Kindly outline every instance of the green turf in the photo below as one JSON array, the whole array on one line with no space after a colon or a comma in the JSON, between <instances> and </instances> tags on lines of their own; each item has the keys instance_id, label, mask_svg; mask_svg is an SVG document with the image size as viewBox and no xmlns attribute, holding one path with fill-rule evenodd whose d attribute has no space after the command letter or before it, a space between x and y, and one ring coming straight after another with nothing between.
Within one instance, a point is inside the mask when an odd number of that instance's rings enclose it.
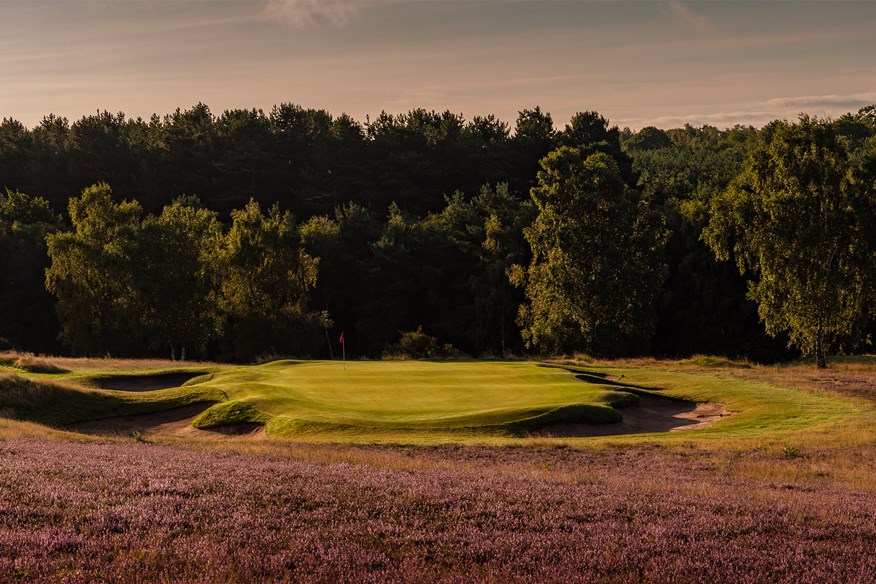
<instances>
[{"instance_id":1,"label":"green turf","mask_svg":"<svg viewBox=\"0 0 876 584\"><path fill-rule=\"evenodd\" d=\"M338 432L408 433L429 432L474 432L490 434L519 434L558 422L610 423L622 419L612 405L635 402L634 396L615 386L582 382L572 372L531 363L483 362L363 361L348 362L316 361L311 362L280 361L254 367L243 367L216 374L205 385L223 389L231 401L244 403L259 423L264 421L270 434L292 434ZM202 427L222 423L224 411L238 422L242 412L220 403L194 422Z\"/></svg>"},{"instance_id":2,"label":"green turf","mask_svg":"<svg viewBox=\"0 0 876 584\"><path fill-rule=\"evenodd\" d=\"M532 431L557 422L609 423L622 419L618 407L636 402L635 392L650 391L680 399L723 403L733 415L698 431L574 440L635 442L644 440L677 443L695 439L701 443L745 440L761 443L818 431L826 436L847 429L874 427L873 411L850 400L702 371L684 371L684 362L647 366L556 365L522 362L353 361L279 361L257 366L219 366L164 369L92 369L53 374L39 374L12 368L0 372L0 414L58 426L85 420L155 411L198 402L217 402L194 420L197 427L210 427L243 422L264 423L269 435L327 441L430 443L450 441L512 442ZM176 388L137 392L98 389L99 381L107 376L164 374L182 371L206 373Z\"/></svg>"},{"instance_id":3,"label":"green turf","mask_svg":"<svg viewBox=\"0 0 876 584\"><path fill-rule=\"evenodd\" d=\"M247 420L265 424L270 435L306 436L330 439L428 442L479 437L519 436L557 422L605 423L620 420L620 414L609 405L623 405L636 398L628 392L650 391L678 399L722 403L734 414L695 434L705 440L780 438L794 432L828 431L864 414L847 400L766 384L700 372L692 373L641 367L558 366L526 362L448 362L380 361L343 363L281 361L255 367L243 367L217 373L205 385L221 388L236 406L220 403L195 422L204 426L221 424L227 414L229 421ZM659 440L689 441L690 433L661 434ZM635 441L642 436L612 438L612 440Z\"/></svg>"},{"instance_id":4,"label":"green turf","mask_svg":"<svg viewBox=\"0 0 876 584\"><path fill-rule=\"evenodd\" d=\"M700 372L687 372L663 368L594 366L565 366L566 369L623 378L625 382L658 392L662 395L695 402L713 402L723 404L732 415L705 429L697 430L695 437L700 441L747 439L756 441L785 438L795 433L829 433L848 424L865 424L875 415L871 408L863 409L847 399L743 379ZM684 441L693 438L687 431L660 435L660 441ZM639 440L641 436L613 438L620 441Z\"/></svg>"}]
</instances>

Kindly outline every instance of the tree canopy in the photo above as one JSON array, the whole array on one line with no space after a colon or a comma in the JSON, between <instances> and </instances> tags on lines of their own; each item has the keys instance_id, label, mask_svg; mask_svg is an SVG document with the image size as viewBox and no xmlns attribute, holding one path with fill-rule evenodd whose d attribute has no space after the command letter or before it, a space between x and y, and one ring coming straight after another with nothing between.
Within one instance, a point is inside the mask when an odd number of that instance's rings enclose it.
<instances>
[{"instance_id":1,"label":"tree canopy","mask_svg":"<svg viewBox=\"0 0 876 584\"><path fill-rule=\"evenodd\" d=\"M654 304L666 273L662 254L666 233L661 219L637 198L620 177L617 163L605 153L596 153L583 158L579 149L563 147L543 158L537 184L530 193L539 212L532 225L523 231L532 251L532 259L526 271L520 265L511 270L514 281L525 288L527 303L521 306L519 320L527 346L555 353L579 351L602 355L635 354L645 352L655 321Z\"/></svg>"},{"instance_id":2,"label":"tree canopy","mask_svg":"<svg viewBox=\"0 0 876 584\"><path fill-rule=\"evenodd\" d=\"M865 306L874 301L873 275L876 267L876 225L873 221L876 205L866 172L853 172L848 152L829 121L802 116L798 123L774 122L764 133L758 146L753 150L742 172L723 195L713 200L711 220L703 236L720 259L734 258L741 273L751 273L748 295L757 303L760 316L770 334L788 332L792 343L805 352L816 355L819 368L826 365L825 357L829 344L839 336L847 334L863 319Z\"/></svg>"},{"instance_id":3,"label":"tree canopy","mask_svg":"<svg viewBox=\"0 0 876 584\"><path fill-rule=\"evenodd\" d=\"M0 258L0 347L94 355L166 356L245 360L273 354L332 358L343 330L348 356L380 356L400 338L420 334L474 356L583 351L609 356L640 353L669 358L704 352L771 362L810 351L870 352L876 332L874 265L876 166L876 117L872 106L831 120L804 118L799 123L776 122L759 129L745 126L618 129L596 111L581 110L562 127L541 107L523 108L512 124L487 114L468 119L455 112L419 109L358 120L285 102L268 110L234 109L215 114L205 103L144 119L101 111L74 121L49 114L32 130L7 117L0 126Z\"/></svg>"}]
</instances>

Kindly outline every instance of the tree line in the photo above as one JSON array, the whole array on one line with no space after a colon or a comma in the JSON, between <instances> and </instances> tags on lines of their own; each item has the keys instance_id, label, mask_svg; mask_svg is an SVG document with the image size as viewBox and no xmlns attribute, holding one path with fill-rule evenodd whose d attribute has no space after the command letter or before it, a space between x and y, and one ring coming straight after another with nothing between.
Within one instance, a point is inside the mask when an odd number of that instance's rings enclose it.
<instances>
[{"instance_id":1,"label":"tree line","mask_svg":"<svg viewBox=\"0 0 876 584\"><path fill-rule=\"evenodd\" d=\"M0 238L0 343L28 350L95 355L169 355L247 360L266 353L332 357L341 330L352 355L378 356L404 332L418 330L473 356L528 352L676 356L705 352L770 361L804 353L867 351L874 328L876 117L873 106L831 121L809 118L754 127L619 130L596 112L578 113L561 131L541 108L521 111L514 128L490 115L466 122L461 115L420 110L359 122L284 103L271 111L233 110L216 117L203 104L149 121L102 113L73 122L50 115L32 130L6 118L0 128Z\"/></svg>"},{"instance_id":2,"label":"tree line","mask_svg":"<svg viewBox=\"0 0 876 584\"><path fill-rule=\"evenodd\" d=\"M282 103L269 111L234 109L215 116L205 104L146 120L102 111L73 122L50 114L31 130L14 119L4 119L0 127L0 177L6 187L42 196L56 209L66 209L67 200L86 186L105 181L125 196L139 201L146 211L155 212L181 194L196 194L212 209L224 214L244 205L253 195L266 205L277 203L301 217L332 212L338 204L354 201L382 214L392 201L415 215L441 209L445 196L458 190L475 194L483 184L509 183L512 192L525 194L534 179L539 160L556 146L603 142L619 153L617 131L605 127L600 116L593 111L576 115L562 131L557 131L552 117L538 107L522 110L514 126L493 116L476 116L468 122L459 114L418 109L399 115L384 113L362 124L346 115L334 117L326 111Z\"/></svg>"}]
</instances>

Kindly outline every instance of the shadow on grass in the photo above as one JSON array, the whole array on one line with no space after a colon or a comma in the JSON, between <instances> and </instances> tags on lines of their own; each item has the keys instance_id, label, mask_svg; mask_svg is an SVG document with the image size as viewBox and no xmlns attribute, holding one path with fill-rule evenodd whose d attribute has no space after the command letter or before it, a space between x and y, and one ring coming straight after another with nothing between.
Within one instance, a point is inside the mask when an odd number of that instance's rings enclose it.
<instances>
[{"instance_id":1,"label":"shadow on grass","mask_svg":"<svg viewBox=\"0 0 876 584\"><path fill-rule=\"evenodd\" d=\"M7 417L59 427L63 427L74 423L117 416L125 416L156 412L202 402L217 402L225 399L224 393L217 389L196 387L171 389L146 393L110 392L73 386L51 381L31 380L15 374L0 375L0 409Z\"/></svg>"},{"instance_id":2,"label":"shadow on grass","mask_svg":"<svg viewBox=\"0 0 876 584\"><path fill-rule=\"evenodd\" d=\"M90 382L100 388L121 391L138 392L174 388L179 387L191 380L204 375L205 371L173 371L155 374L133 375L119 375L97 376L90 378Z\"/></svg>"},{"instance_id":3,"label":"shadow on grass","mask_svg":"<svg viewBox=\"0 0 876 584\"><path fill-rule=\"evenodd\" d=\"M628 383L621 381L622 377L613 379L606 373L592 371L581 367L563 364L558 364L544 363L538 366L543 367L561 369L573 373L578 380L588 383L600 385L604 385L622 388L626 391L637 392L648 392L661 391L663 388L655 388L645 387Z\"/></svg>"}]
</instances>

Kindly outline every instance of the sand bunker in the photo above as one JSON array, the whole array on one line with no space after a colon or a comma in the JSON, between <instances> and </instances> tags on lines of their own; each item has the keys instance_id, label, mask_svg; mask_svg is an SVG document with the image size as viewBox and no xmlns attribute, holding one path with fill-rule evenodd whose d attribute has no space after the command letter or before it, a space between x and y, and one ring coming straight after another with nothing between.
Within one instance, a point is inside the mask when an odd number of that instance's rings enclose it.
<instances>
[{"instance_id":1,"label":"sand bunker","mask_svg":"<svg viewBox=\"0 0 876 584\"><path fill-rule=\"evenodd\" d=\"M188 381L203 374L203 372L178 372L149 375L118 375L95 378L92 383L103 389L138 392L179 387Z\"/></svg>"},{"instance_id":2,"label":"sand bunker","mask_svg":"<svg viewBox=\"0 0 876 584\"><path fill-rule=\"evenodd\" d=\"M109 418L70 425L66 429L75 432L92 435L124 437L138 435L148 438L173 438L223 440L234 439L261 439L266 437L263 425L255 424L237 424L208 429L200 429L193 427L191 423L197 415L213 405L212 403L200 403L153 413Z\"/></svg>"},{"instance_id":3,"label":"sand bunker","mask_svg":"<svg viewBox=\"0 0 876 584\"><path fill-rule=\"evenodd\" d=\"M578 423L556 424L532 433L532 437L583 437L682 431L706 428L718 420L731 415L721 403L698 403L639 393L639 405L618 409L623 417L621 422L601 425ZM190 423L213 403L199 403L154 413L109 418L80 423L68 426L67 430L91 435L125 437L137 435L149 438L206 439L213 440L266 439L264 427L258 424L238 424L208 429L195 429Z\"/></svg>"},{"instance_id":4,"label":"sand bunker","mask_svg":"<svg viewBox=\"0 0 876 584\"><path fill-rule=\"evenodd\" d=\"M576 437L599 436L678 431L700 429L710 426L715 422L730 415L723 404L713 403L698 403L644 394L638 394L640 405L618 409L623 418L622 422L601 425L585 424L555 424L532 434L536 436L559 437Z\"/></svg>"}]
</instances>

